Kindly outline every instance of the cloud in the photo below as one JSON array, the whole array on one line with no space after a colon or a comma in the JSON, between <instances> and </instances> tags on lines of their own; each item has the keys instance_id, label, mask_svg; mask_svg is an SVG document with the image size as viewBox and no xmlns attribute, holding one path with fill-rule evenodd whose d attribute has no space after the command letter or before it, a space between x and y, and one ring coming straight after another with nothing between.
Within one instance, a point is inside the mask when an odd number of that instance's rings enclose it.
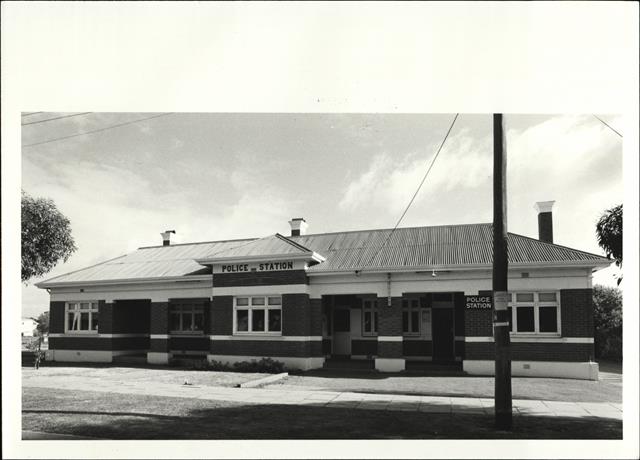
<instances>
[{"instance_id":1,"label":"cloud","mask_svg":"<svg viewBox=\"0 0 640 460\"><path fill-rule=\"evenodd\" d=\"M421 152L408 152L401 156L393 157L387 153L376 155L372 160L367 170L358 176L347 185L339 205L340 210L353 211L365 208L370 209L383 209L387 211L398 213L407 205L423 179L439 145L431 144ZM464 130L448 140L435 162L414 203L423 202L430 193L442 194L463 188L475 188L490 181L491 167L491 153L486 139L474 139Z\"/></svg>"}]
</instances>

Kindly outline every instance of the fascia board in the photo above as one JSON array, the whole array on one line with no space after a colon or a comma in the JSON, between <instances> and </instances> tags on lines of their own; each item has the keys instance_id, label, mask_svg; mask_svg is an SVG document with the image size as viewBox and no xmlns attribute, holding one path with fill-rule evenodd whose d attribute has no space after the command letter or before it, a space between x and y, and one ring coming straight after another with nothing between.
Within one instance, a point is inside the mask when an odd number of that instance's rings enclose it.
<instances>
[{"instance_id":1,"label":"fascia board","mask_svg":"<svg viewBox=\"0 0 640 460\"><path fill-rule=\"evenodd\" d=\"M43 289L67 287L109 286L118 285L143 284L152 284L168 282L192 282L209 281L213 279L211 274L206 275L170 277L139 278L106 280L88 281L49 282L43 281L34 285L39 288Z\"/></svg>"},{"instance_id":2,"label":"fascia board","mask_svg":"<svg viewBox=\"0 0 640 460\"><path fill-rule=\"evenodd\" d=\"M356 270L352 269L325 271L308 271L308 276L315 276L332 275L356 272L360 274L397 273L413 273L422 271L427 272L434 271L459 271L482 270L491 270L493 265L485 264L471 264L467 265L458 265L452 266L438 265L426 266L404 267L392 267ZM583 262L569 261L568 262L528 263L509 264L508 269L534 269L557 268L603 268L608 266L613 262L609 261L585 261Z\"/></svg>"}]
</instances>

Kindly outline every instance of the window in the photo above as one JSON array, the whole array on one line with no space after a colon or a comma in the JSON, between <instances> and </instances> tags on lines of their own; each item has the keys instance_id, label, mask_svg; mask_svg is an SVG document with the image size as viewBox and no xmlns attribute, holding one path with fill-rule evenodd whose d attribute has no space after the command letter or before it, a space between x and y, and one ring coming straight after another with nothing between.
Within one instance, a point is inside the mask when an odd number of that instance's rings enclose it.
<instances>
[{"instance_id":1,"label":"window","mask_svg":"<svg viewBox=\"0 0 640 460\"><path fill-rule=\"evenodd\" d=\"M172 303L170 310L170 328L171 332L192 333L203 333L204 329L204 309L201 304L179 303Z\"/></svg>"},{"instance_id":2,"label":"window","mask_svg":"<svg viewBox=\"0 0 640 460\"><path fill-rule=\"evenodd\" d=\"M362 331L363 336L373 336L377 335L378 329L378 313L376 304L376 300L363 299L362 304Z\"/></svg>"},{"instance_id":3,"label":"window","mask_svg":"<svg viewBox=\"0 0 640 460\"><path fill-rule=\"evenodd\" d=\"M65 318L66 316L65 329L67 333L98 333L98 302L94 301L90 301L88 302L70 302L66 303L66 307Z\"/></svg>"},{"instance_id":4,"label":"window","mask_svg":"<svg viewBox=\"0 0 640 460\"><path fill-rule=\"evenodd\" d=\"M418 298L402 299L402 306L403 310L402 313L403 333L406 335L420 335L420 303Z\"/></svg>"},{"instance_id":5,"label":"window","mask_svg":"<svg viewBox=\"0 0 640 460\"><path fill-rule=\"evenodd\" d=\"M545 292L519 293L509 294L510 299L509 314L510 331L515 334L535 334L560 335L560 312L557 292Z\"/></svg>"},{"instance_id":6,"label":"window","mask_svg":"<svg viewBox=\"0 0 640 460\"><path fill-rule=\"evenodd\" d=\"M256 333L265 333L277 335L281 335L282 325L282 301L280 296L234 297L234 333L243 333L247 334Z\"/></svg>"}]
</instances>

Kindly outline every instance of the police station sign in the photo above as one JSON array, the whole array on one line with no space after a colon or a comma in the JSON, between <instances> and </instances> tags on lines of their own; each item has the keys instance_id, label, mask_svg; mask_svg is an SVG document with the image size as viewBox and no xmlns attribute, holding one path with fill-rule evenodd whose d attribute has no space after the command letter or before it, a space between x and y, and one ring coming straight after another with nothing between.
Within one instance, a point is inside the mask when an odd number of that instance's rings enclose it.
<instances>
[{"instance_id":1,"label":"police station sign","mask_svg":"<svg viewBox=\"0 0 640 460\"><path fill-rule=\"evenodd\" d=\"M486 295L484 296L466 296L466 309L492 309L492 295Z\"/></svg>"},{"instance_id":2,"label":"police station sign","mask_svg":"<svg viewBox=\"0 0 640 460\"><path fill-rule=\"evenodd\" d=\"M261 272L278 271L299 269L302 267L296 267L296 263L293 261L288 261L268 261L257 263L246 263L224 264L214 267L214 272L223 273L234 273L257 272Z\"/></svg>"}]
</instances>

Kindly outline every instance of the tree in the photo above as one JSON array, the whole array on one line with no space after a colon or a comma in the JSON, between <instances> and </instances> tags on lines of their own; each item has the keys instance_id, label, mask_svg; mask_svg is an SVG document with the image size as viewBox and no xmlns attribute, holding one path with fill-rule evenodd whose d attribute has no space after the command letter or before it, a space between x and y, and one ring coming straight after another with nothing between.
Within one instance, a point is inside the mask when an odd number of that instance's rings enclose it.
<instances>
[{"instance_id":1,"label":"tree","mask_svg":"<svg viewBox=\"0 0 640 460\"><path fill-rule=\"evenodd\" d=\"M608 259L614 258L616 266L622 267L623 256L622 251L623 210L623 205L621 204L605 211L596 224L596 234L598 243L604 250ZM621 283L622 275L618 279L618 285Z\"/></svg>"},{"instance_id":2,"label":"tree","mask_svg":"<svg viewBox=\"0 0 640 460\"><path fill-rule=\"evenodd\" d=\"M22 230L21 234L22 264L22 281L26 282L33 277L42 276L51 270L61 259L66 262L76 248L71 232L70 222L56 207L52 200L43 198L33 198L22 190L21 207Z\"/></svg>"},{"instance_id":3,"label":"tree","mask_svg":"<svg viewBox=\"0 0 640 460\"><path fill-rule=\"evenodd\" d=\"M600 358L605 358L622 361L622 293L618 288L595 285L593 289L595 344L596 356Z\"/></svg>"},{"instance_id":4,"label":"tree","mask_svg":"<svg viewBox=\"0 0 640 460\"><path fill-rule=\"evenodd\" d=\"M38 335L46 335L49 331L49 311L45 311L39 315L37 319L34 320L38 323L37 324L36 329L38 333Z\"/></svg>"}]
</instances>

